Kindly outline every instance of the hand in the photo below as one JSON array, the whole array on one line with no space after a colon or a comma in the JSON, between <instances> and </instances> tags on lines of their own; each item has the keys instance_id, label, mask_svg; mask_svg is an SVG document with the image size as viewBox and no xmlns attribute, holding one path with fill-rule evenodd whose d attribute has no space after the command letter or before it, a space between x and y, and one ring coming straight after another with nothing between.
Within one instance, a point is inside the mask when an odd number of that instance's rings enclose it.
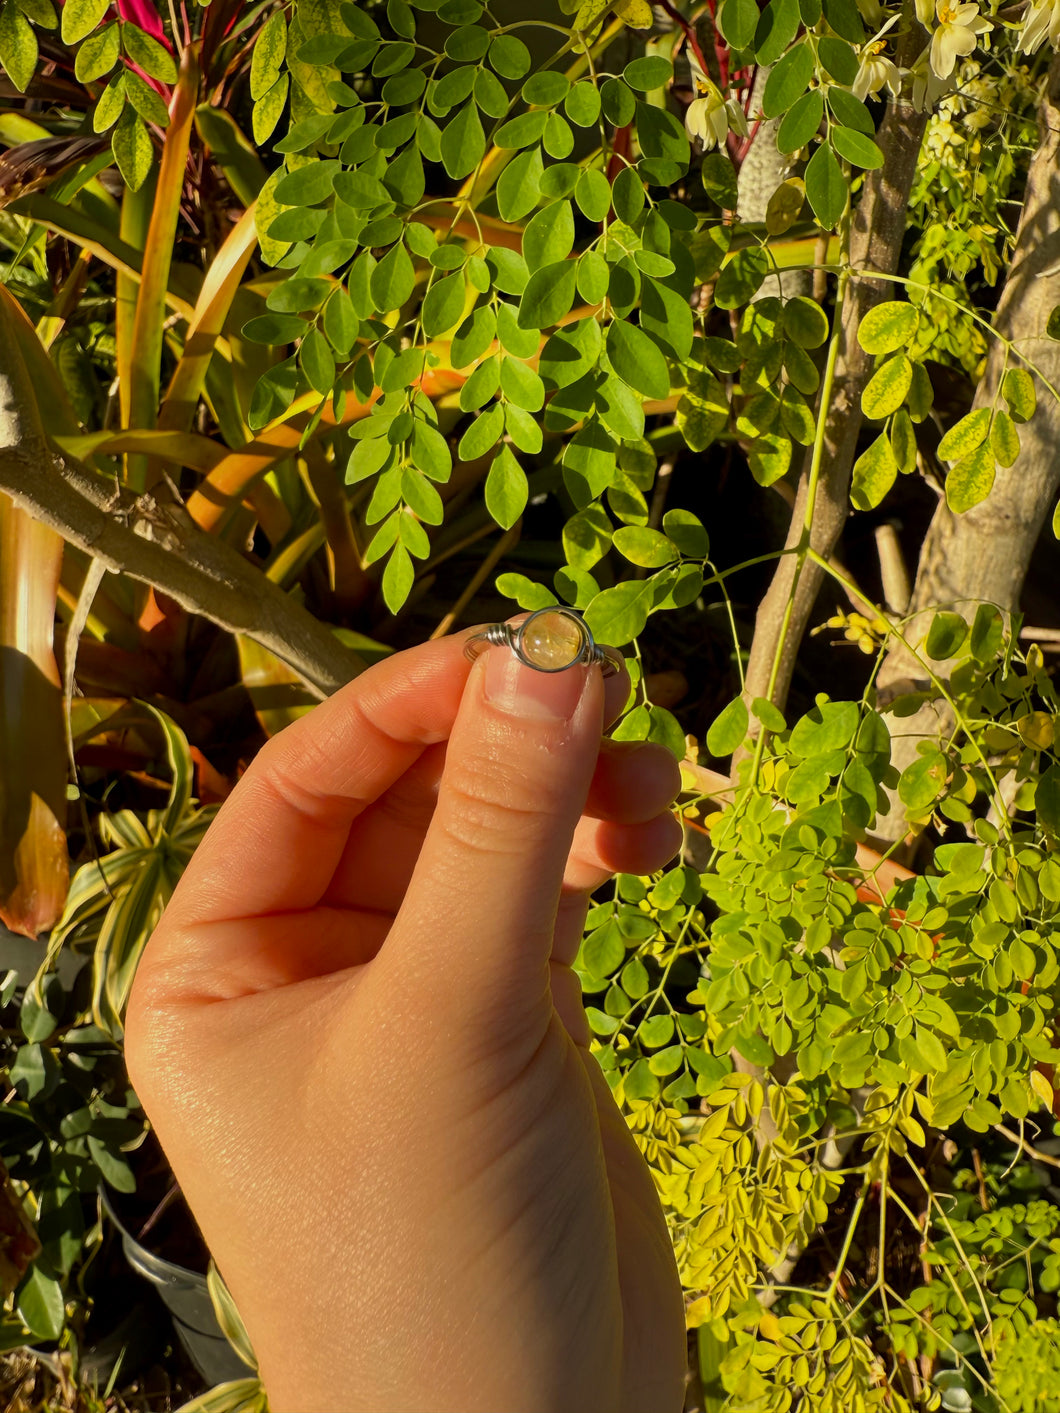
<instances>
[{"instance_id":1,"label":"hand","mask_svg":"<svg viewBox=\"0 0 1060 1413\"><path fill-rule=\"evenodd\" d=\"M126 1055L132 1081L248 1328L274 1413L680 1413L686 1357L682 1290L653 1179L591 1053L574 960L591 892L616 871L654 872L679 851L682 828L667 808L679 788L679 768L666 749L600 739L630 692L626 671L605 680L596 665L547 675L522 666L508 648L488 646L472 666L461 652L466 634L429 642L378 663L265 746L218 813L143 954L127 1010Z\"/></svg>"}]
</instances>

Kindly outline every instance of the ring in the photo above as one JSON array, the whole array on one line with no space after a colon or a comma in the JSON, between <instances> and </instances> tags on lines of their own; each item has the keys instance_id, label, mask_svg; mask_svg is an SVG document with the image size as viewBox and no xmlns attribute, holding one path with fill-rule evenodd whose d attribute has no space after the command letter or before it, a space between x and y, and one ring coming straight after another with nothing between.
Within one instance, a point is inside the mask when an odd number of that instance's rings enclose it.
<instances>
[{"instance_id":1,"label":"ring","mask_svg":"<svg viewBox=\"0 0 1060 1413\"><path fill-rule=\"evenodd\" d=\"M575 610L559 607L548 607L534 612L520 624L496 623L469 637L464 646L464 655L473 660L488 645L508 646L522 663L539 671L558 672L580 663L599 664L604 677L619 673L619 665L605 650L596 645L590 630Z\"/></svg>"}]
</instances>

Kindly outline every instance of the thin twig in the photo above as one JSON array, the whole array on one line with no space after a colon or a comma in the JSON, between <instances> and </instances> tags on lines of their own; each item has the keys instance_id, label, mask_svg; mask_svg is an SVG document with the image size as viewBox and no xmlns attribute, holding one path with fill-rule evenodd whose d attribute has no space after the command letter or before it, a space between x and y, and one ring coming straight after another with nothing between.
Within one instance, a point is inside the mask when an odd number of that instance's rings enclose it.
<instances>
[{"instance_id":1,"label":"thin twig","mask_svg":"<svg viewBox=\"0 0 1060 1413\"><path fill-rule=\"evenodd\" d=\"M996 1124L993 1128L1007 1139L1016 1144L1024 1155L1038 1162L1060 1169L1060 1159L1034 1148L1020 1135L1001 1124Z\"/></svg>"}]
</instances>

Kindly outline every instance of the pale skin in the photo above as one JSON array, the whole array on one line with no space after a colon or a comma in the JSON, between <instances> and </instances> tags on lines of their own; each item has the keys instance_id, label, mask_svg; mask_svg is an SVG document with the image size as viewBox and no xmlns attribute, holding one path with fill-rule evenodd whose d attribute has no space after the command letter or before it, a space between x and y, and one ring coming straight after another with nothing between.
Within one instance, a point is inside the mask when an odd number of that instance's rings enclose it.
<instances>
[{"instance_id":1,"label":"pale skin","mask_svg":"<svg viewBox=\"0 0 1060 1413\"><path fill-rule=\"evenodd\" d=\"M131 1079L246 1324L275 1413L680 1413L687 1347L680 1280L655 1186L590 1048L579 983L572 969L591 892L616 872L651 873L678 853L682 830L669 809L680 783L676 762L665 749L602 739L628 697L629 677L579 665L549 676L518 665L508 648L488 647L473 665L463 656L464 633L412 648L376 665L265 746L212 823L144 953L129 1002L125 1050ZM569 720L514 714L495 693L522 681L543 699L580 696Z\"/></svg>"}]
</instances>

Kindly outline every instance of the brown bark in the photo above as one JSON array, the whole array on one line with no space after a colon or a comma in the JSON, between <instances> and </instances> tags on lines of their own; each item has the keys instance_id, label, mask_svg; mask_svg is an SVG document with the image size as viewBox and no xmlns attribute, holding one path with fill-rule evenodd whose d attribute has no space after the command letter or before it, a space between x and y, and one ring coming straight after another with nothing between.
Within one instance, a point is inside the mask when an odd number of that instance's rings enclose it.
<instances>
[{"instance_id":1,"label":"brown bark","mask_svg":"<svg viewBox=\"0 0 1060 1413\"><path fill-rule=\"evenodd\" d=\"M1060 403L1039 376L1035 381L1039 404L1032 420L1020 428L1021 452L1011 469L998 468L994 487L985 501L958 516L940 501L923 544L904 637L919 650L937 609L955 609L971 621L980 602L996 604L1006 616L1017 610L1026 571L1045 518L1054 503L1060 483ZM1051 64L1039 116L1040 142L1030 166L1014 253L994 321L994 329L1040 370L1047 383L1060 390L1060 343L1044 336L1049 313L1060 303L1060 55ZM953 722L944 703L929 703L895 729L894 762L899 770L916 758L918 742L949 730ZM881 707L905 690L929 686L924 668L905 644L890 649L879 674L878 691ZM1022 366L1001 341L993 339L973 407L993 407L1005 368ZM877 822L877 837L888 842L905 832L905 815L895 798L890 813ZM945 679L953 664L931 665Z\"/></svg>"}]
</instances>

